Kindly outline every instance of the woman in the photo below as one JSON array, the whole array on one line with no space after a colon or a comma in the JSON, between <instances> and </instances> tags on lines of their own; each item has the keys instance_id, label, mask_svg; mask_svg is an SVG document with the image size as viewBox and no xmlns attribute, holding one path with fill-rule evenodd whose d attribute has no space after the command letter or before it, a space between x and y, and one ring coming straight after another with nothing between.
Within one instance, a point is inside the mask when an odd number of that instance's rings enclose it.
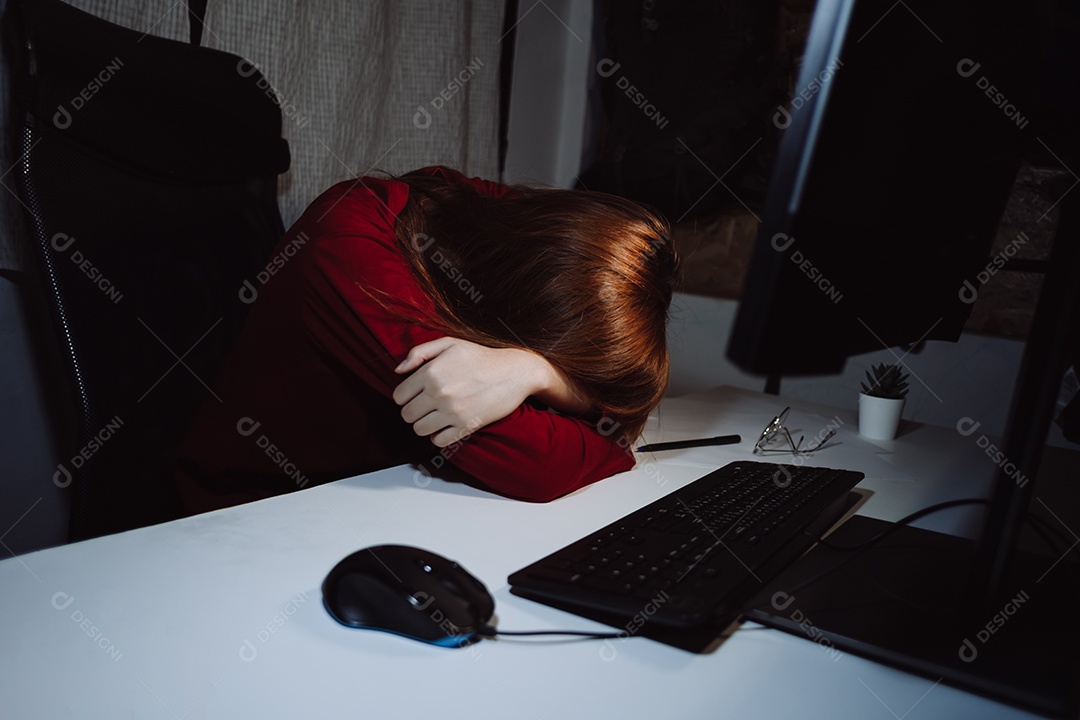
<instances>
[{"instance_id":1,"label":"woman","mask_svg":"<svg viewBox=\"0 0 1080 720\"><path fill-rule=\"evenodd\" d=\"M423 472L454 476L509 497L544 502L634 465L629 446L666 389L668 366L665 332L676 262L665 221L630 201L597 193L502 186L443 168L429 168L395 179L365 178L336 185L313 202L282 240L263 273L240 294L258 295L240 337L185 442L178 474L181 493L192 512L220 507L403 463L417 464Z\"/></svg>"}]
</instances>

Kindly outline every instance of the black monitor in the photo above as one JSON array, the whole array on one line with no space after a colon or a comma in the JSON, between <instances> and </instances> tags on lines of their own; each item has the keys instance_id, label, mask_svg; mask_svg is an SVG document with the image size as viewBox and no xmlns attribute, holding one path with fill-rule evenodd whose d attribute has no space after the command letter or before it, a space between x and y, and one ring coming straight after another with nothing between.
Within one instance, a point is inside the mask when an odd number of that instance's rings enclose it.
<instances>
[{"instance_id":1,"label":"black monitor","mask_svg":"<svg viewBox=\"0 0 1080 720\"><path fill-rule=\"evenodd\" d=\"M1021 151L1030 134L1031 85L1025 72L1038 61L1024 35L1034 35L1034 12L1001 9L996 17L971 3L859 3L824 0L818 3L791 107L778 109L775 122L784 127L759 238L753 253L728 354L734 362L752 371L809 374L839 372L848 356L926 339L957 340L969 315L974 292L960 293L963 279L975 282L985 263L1018 167ZM1000 104L980 87L986 77L1005 100Z\"/></svg>"},{"instance_id":2,"label":"black monitor","mask_svg":"<svg viewBox=\"0 0 1080 720\"><path fill-rule=\"evenodd\" d=\"M1032 149L1056 159L1054 138L1038 135L1037 104L1046 95L1047 57L1053 46L1053 3L818 0L791 106L777 109L777 124L783 129L764 214L729 344L728 357L747 372L772 376L839 372L850 355L937 339L958 339L992 258L991 247L1023 153ZM1076 717L1080 679L1077 563L1069 553L1074 535L1049 543L1065 553L1022 554L1016 545L1035 489L1043 446L1065 368L1076 357L1080 276L1077 268L1078 192L1061 198L1062 214L1014 394L1002 452L981 538L977 542L857 517L841 528L839 544L857 545L888 530L883 539L846 554L819 546L772 586L792 602L760 605L749 617L812 639L1050 715Z\"/></svg>"}]
</instances>

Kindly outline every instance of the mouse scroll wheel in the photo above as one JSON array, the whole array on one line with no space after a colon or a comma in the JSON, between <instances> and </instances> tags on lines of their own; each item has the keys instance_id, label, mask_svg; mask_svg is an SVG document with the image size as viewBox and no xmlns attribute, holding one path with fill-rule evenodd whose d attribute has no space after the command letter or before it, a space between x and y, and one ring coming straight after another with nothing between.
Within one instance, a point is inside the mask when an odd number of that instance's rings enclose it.
<instances>
[{"instance_id":1,"label":"mouse scroll wheel","mask_svg":"<svg viewBox=\"0 0 1080 720\"><path fill-rule=\"evenodd\" d=\"M424 572L429 573L433 573L434 569L425 559L421 558L417 558L416 563Z\"/></svg>"}]
</instances>

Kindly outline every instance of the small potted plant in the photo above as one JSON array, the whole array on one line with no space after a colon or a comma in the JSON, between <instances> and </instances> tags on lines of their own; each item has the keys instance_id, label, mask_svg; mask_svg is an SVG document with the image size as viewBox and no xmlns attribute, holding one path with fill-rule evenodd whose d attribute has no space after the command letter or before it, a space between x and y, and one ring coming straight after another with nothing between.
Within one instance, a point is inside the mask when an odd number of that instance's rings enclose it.
<instances>
[{"instance_id":1,"label":"small potted plant","mask_svg":"<svg viewBox=\"0 0 1080 720\"><path fill-rule=\"evenodd\" d=\"M866 382L860 383L862 390L859 400L859 433L867 438L883 440L893 440L896 435L908 390L908 375L898 362L891 365L881 363L866 372Z\"/></svg>"}]
</instances>

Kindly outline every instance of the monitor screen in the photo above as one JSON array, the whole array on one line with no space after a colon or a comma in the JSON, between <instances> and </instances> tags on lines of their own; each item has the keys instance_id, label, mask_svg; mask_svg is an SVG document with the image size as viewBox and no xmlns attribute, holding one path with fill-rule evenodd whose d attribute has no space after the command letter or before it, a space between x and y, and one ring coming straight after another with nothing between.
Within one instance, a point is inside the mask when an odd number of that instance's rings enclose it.
<instances>
[{"instance_id":1,"label":"monitor screen","mask_svg":"<svg viewBox=\"0 0 1080 720\"><path fill-rule=\"evenodd\" d=\"M740 368L755 374L815 374L840 372L847 356L934 339L956 341L965 324L1019 165L1023 143L1028 142L1032 88L1027 72L1037 59L1026 39L1034 30L1035 14L971 3L900 3L889 10L888 3L819 1L792 101L775 116L782 135L762 221L727 353Z\"/></svg>"}]
</instances>

